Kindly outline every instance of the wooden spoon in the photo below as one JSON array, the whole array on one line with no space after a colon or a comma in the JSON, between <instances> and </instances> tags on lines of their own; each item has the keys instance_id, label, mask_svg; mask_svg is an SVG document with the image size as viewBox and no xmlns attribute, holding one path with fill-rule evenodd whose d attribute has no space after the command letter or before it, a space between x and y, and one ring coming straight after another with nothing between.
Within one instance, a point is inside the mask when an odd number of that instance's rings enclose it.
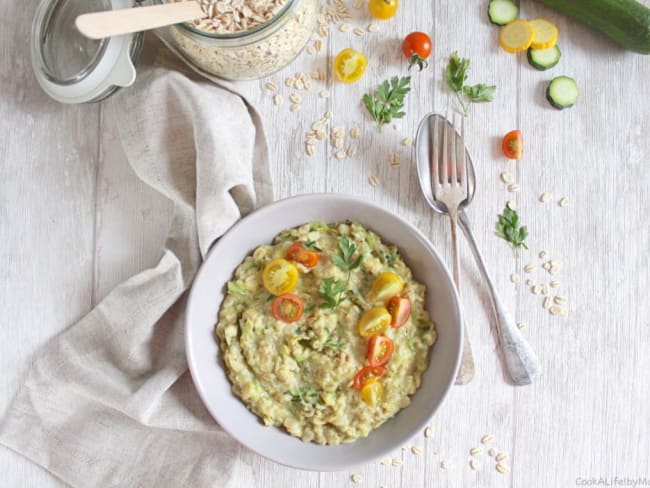
<instances>
[{"instance_id":1,"label":"wooden spoon","mask_svg":"<svg viewBox=\"0 0 650 488\"><path fill-rule=\"evenodd\" d=\"M197 1L183 1L152 6L130 8L89 13L78 16L75 21L76 28L85 36L91 39L99 39L153 29L178 23L196 20L207 16Z\"/></svg>"}]
</instances>

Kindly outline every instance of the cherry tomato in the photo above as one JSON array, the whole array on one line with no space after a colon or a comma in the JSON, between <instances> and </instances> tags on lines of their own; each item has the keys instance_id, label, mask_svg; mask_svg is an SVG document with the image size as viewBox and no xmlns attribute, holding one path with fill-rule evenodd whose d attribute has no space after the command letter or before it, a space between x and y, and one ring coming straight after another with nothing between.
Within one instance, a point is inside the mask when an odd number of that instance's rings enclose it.
<instances>
[{"instance_id":1,"label":"cherry tomato","mask_svg":"<svg viewBox=\"0 0 650 488\"><path fill-rule=\"evenodd\" d=\"M280 295L292 292L296 287L298 281L299 273L297 267L292 263L284 259L274 259L267 264L263 271L263 283L265 288L273 295Z\"/></svg>"},{"instance_id":2,"label":"cherry tomato","mask_svg":"<svg viewBox=\"0 0 650 488\"><path fill-rule=\"evenodd\" d=\"M290 293L286 293L275 298L272 303L272 313L275 319L288 323L292 323L298 320L302 317L304 309L304 305L301 298L294 294Z\"/></svg>"},{"instance_id":3,"label":"cherry tomato","mask_svg":"<svg viewBox=\"0 0 650 488\"><path fill-rule=\"evenodd\" d=\"M398 328L405 324L408 320L411 314L411 303L409 299L395 296L389 300L386 307L392 318L391 327Z\"/></svg>"},{"instance_id":4,"label":"cherry tomato","mask_svg":"<svg viewBox=\"0 0 650 488\"><path fill-rule=\"evenodd\" d=\"M521 159L523 154L523 138L521 132L518 130L514 130L509 132L504 136L502 144L502 149L505 156L510 159Z\"/></svg>"},{"instance_id":5,"label":"cherry tomato","mask_svg":"<svg viewBox=\"0 0 650 488\"><path fill-rule=\"evenodd\" d=\"M390 325L392 319L386 308L382 306L374 307L364 313L361 317L358 326L358 332L363 337L369 337L375 334L383 334Z\"/></svg>"},{"instance_id":6,"label":"cherry tomato","mask_svg":"<svg viewBox=\"0 0 650 488\"><path fill-rule=\"evenodd\" d=\"M380 335L373 335L370 339L368 343L367 355L366 357L370 366L373 367L382 366L387 363L391 356L394 348L394 343L390 338Z\"/></svg>"},{"instance_id":7,"label":"cherry tomato","mask_svg":"<svg viewBox=\"0 0 650 488\"><path fill-rule=\"evenodd\" d=\"M392 272L383 272L375 280L370 290L368 298L372 303L376 303L380 302L385 303L392 297L400 294L404 287L404 283L400 276Z\"/></svg>"},{"instance_id":8,"label":"cherry tomato","mask_svg":"<svg viewBox=\"0 0 650 488\"><path fill-rule=\"evenodd\" d=\"M398 8L398 0L368 0L368 9L371 16L377 19L384 20L388 19L394 16Z\"/></svg>"},{"instance_id":9,"label":"cherry tomato","mask_svg":"<svg viewBox=\"0 0 650 488\"><path fill-rule=\"evenodd\" d=\"M286 258L291 261L299 263L309 268L312 268L316 266L319 260L320 255L316 252L304 248L302 242L297 241L289 247L286 253Z\"/></svg>"},{"instance_id":10,"label":"cherry tomato","mask_svg":"<svg viewBox=\"0 0 650 488\"><path fill-rule=\"evenodd\" d=\"M430 38L426 33L420 32L412 32L406 36L401 47L404 54L409 60L409 69L415 65L417 65L421 70L429 64L426 60L430 55L432 48L432 42Z\"/></svg>"},{"instance_id":11,"label":"cherry tomato","mask_svg":"<svg viewBox=\"0 0 650 488\"><path fill-rule=\"evenodd\" d=\"M369 381L380 377L384 375L387 371L385 367L381 366L374 367L370 366L365 366L356 373L354 377L352 386L356 389L360 389Z\"/></svg>"},{"instance_id":12,"label":"cherry tomato","mask_svg":"<svg viewBox=\"0 0 650 488\"><path fill-rule=\"evenodd\" d=\"M380 402L383 396L383 387L381 383L375 378L370 380L362 387L361 392L361 397L364 402L370 406L374 407Z\"/></svg>"},{"instance_id":13,"label":"cherry tomato","mask_svg":"<svg viewBox=\"0 0 650 488\"><path fill-rule=\"evenodd\" d=\"M333 68L338 79L345 83L351 83L355 82L361 78L365 72L367 65L367 59L364 54L349 48L347 48L339 52L334 61Z\"/></svg>"}]
</instances>

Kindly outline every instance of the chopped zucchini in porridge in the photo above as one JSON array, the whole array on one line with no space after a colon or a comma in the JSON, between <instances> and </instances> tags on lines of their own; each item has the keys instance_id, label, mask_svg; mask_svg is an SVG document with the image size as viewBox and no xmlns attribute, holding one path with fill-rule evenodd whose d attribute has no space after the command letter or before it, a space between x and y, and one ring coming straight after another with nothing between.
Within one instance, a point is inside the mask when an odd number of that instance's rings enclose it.
<instances>
[{"instance_id":1,"label":"chopped zucchini in porridge","mask_svg":"<svg viewBox=\"0 0 650 488\"><path fill-rule=\"evenodd\" d=\"M367 435L410 403L410 397L420 385L421 376L427 367L429 350L436 339L436 331L424 306L425 286L415 281L395 247L384 244L376 234L355 223L331 224L315 222L281 232L271 245L260 245L236 270L220 310L216 333L233 391L267 425L281 427L300 439L325 444L348 442Z\"/></svg>"}]
</instances>

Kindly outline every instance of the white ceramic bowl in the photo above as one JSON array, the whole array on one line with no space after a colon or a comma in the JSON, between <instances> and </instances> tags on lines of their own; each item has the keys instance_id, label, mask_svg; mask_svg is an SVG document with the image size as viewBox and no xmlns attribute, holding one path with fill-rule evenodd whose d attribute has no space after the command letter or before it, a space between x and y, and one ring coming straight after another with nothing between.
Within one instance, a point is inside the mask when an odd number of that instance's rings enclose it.
<instances>
[{"instance_id":1,"label":"white ceramic bowl","mask_svg":"<svg viewBox=\"0 0 650 488\"><path fill-rule=\"evenodd\" d=\"M267 206L251 214L232 227L213 247L195 278L186 312L186 349L189 366L195 385L207 408L222 427L245 446L274 461L301 469L324 471L342 470L383 456L402 445L423 429L442 402L454 381L460 360L462 345L462 331L458 298L448 270L427 238L419 231L395 215L371 203L349 196L333 194L313 194L286 199ZM384 242L396 245L417 280L427 285L426 304L437 329L438 337L431 351L429 367L423 375L421 386L413 396L411 404L366 437L347 444L327 446L304 442L278 428L267 427L233 394L221 360L214 330L226 283L230 280L235 269L252 250L263 243L269 243L281 230L313 221L342 222L346 220L355 221L377 233Z\"/></svg>"}]
</instances>

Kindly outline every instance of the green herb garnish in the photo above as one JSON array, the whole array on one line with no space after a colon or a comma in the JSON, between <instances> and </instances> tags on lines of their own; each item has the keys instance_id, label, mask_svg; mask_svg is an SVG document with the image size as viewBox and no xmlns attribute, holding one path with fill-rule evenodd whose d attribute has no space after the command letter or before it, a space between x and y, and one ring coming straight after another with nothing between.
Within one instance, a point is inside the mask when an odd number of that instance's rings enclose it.
<instances>
[{"instance_id":1,"label":"green herb garnish","mask_svg":"<svg viewBox=\"0 0 650 488\"><path fill-rule=\"evenodd\" d=\"M302 405L302 406L313 407L318 400L320 396L318 392L315 388L311 387L299 387L289 391L285 393L291 396L291 403L298 403Z\"/></svg>"},{"instance_id":2,"label":"green herb garnish","mask_svg":"<svg viewBox=\"0 0 650 488\"><path fill-rule=\"evenodd\" d=\"M315 245L315 241L309 240L305 241L302 241L301 244L304 249L311 251L318 252L322 252L322 249Z\"/></svg>"},{"instance_id":3,"label":"green herb garnish","mask_svg":"<svg viewBox=\"0 0 650 488\"><path fill-rule=\"evenodd\" d=\"M341 252L340 254L335 254L331 257L333 261L341 270L350 272L352 270L358 268L361 262L361 254L354 260L354 255L357 251L356 245L344 234L339 241L338 246Z\"/></svg>"},{"instance_id":4,"label":"green herb garnish","mask_svg":"<svg viewBox=\"0 0 650 488\"><path fill-rule=\"evenodd\" d=\"M365 94L362 99L365 106L380 130L384 125L389 123L394 119L402 118L407 114L403 111L404 105L404 99L410 91L410 76L401 77L395 76L390 81L386 80L378 86L374 93L372 92Z\"/></svg>"},{"instance_id":5,"label":"green herb garnish","mask_svg":"<svg viewBox=\"0 0 650 488\"><path fill-rule=\"evenodd\" d=\"M323 344L322 349L328 348L336 351L340 351L346 344L346 342L342 340L336 340L331 336L333 336L333 332L326 328L325 330L328 332L328 336Z\"/></svg>"},{"instance_id":6,"label":"green herb garnish","mask_svg":"<svg viewBox=\"0 0 650 488\"><path fill-rule=\"evenodd\" d=\"M527 249L529 248L525 242L528 235L528 231L526 225L520 225L520 219L517 212L506 206L502 214L498 215L498 220L496 226L496 232L497 236L505 240L511 244L516 253L520 247Z\"/></svg>"},{"instance_id":7,"label":"green herb garnish","mask_svg":"<svg viewBox=\"0 0 650 488\"><path fill-rule=\"evenodd\" d=\"M460 58L455 51L451 56L445 71L446 80L449 87L455 94L465 116L468 116L469 112L470 103L479 103L492 101L496 90L496 86L489 86L481 83L470 86L465 84L467 79L470 61L466 58Z\"/></svg>"},{"instance_id":8,"label":"green herb garnish","mask_svg":"<svg viewBox=\"0 0 650 488\"><path fill-rule=\"evenodd\" d=\"M248 289L243 285L233 282L229 282L227 286L227 288L228 292L234 294L238 295L245 296L248 294Z\"/></svg>"},{"instance_id":9,"label":"green herb garnish","mask_svg":"<svg viewBox=\"0 0 650 488\"><path fill-rule=\"evenodd\" d=\"M324 279L319 286L319 293L324 299L323 303L320 304L320 308L334 309L346 299L345 292L347 288L347 283L341 280L336 280L330 277Z\"/></svg>"}]
</instances>

